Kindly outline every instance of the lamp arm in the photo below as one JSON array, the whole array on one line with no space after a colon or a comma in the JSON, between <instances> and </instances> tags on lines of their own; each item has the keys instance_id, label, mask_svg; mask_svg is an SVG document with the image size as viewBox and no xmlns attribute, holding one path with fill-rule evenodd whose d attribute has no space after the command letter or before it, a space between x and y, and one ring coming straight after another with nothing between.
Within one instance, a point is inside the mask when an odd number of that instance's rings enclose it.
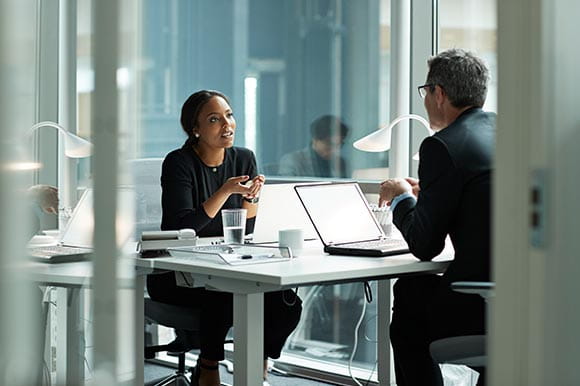
<instances>
[{"instance_id":1,"label":"lamp arm","mask_svg":"<svg viewBox=\"0 0 580 386\"><path fill-rule=\"evenodd\" d=\"M429 124L427 120L421 116L420 115L412 114L406 114L401 116L400 116L395 119L389 124L388 129L391 129L397 124L403 120L407 119L412 120L416 120L420 122L427 130L430 136L431 135L433 134L433 130L431 129Z\"/></svg>"},{"instance_id":2,"label":"lamp arm","mask_svg":"<svg viewBox=\"0 0 580 386\"><path fill-rule=\"evenodd\" d=\"M27 136L31 136L34 132L35 131L42 127L52 127L56 129L60 132L62 132L66 134L69 134L64 128L56 123L49 121L43 121L33 125L27 132Z\"/></svg>"}]
</instances>

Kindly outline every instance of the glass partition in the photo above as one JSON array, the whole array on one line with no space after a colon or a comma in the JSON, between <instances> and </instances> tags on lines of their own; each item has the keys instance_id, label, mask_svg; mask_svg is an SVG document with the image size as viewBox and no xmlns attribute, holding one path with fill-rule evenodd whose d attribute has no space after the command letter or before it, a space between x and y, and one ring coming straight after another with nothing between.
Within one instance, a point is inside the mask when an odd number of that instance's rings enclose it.
<instances>
[{"instance_id":1,"label":"glass partition","mask_svg":"<svg viewBox=\"0 0 580 386\"><path fill-rule=\"evenodd\" d=\"M144 1L142 11L142 66L140 107L141 125L137 147L141 157L160 157L183 144L185 137L179 125L180 107L190 94L201 89L214 89L224 92L231 100L237 123L236 145L251 148L256 154L260 170L268 176L286 176L350 178L355 170L385 167L388 158L383 154L363 153L351 147L353 141L377 128L388 116L389 60L389 1L275 1L263 0L233 1L188 1L166 2Z\"/></svg>"},{"instance_id":2,"label":"glass partition","mask_svg":"<svg viewBox=\"0 0 580 386\"><path fill-rule=\"evenodd\" d=\"M455 47L460 47L472 51L485 60L490 72L491 79L489 85L487 99L483 109L490 111L497 111L497 21L496 0L439 0L439 51Z\"/></svg>"}]
</instances>

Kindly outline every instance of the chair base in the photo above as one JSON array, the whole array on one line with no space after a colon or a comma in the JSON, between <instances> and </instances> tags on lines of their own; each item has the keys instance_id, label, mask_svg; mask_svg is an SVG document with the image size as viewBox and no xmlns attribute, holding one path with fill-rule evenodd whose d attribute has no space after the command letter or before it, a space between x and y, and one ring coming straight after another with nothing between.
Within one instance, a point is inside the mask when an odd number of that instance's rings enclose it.
<instances>
[{"instance_id":1,"label":"chair base","mask_svg":"<svg viewBox=\"0 0 580 386\"><path fill-rule=\"evenodd\" d=\"M156 386L191 386L191 383L188 377L184 374L176 373L177 374L173 374L159 382L154 385Z\"/></svg>"}]
</instances>

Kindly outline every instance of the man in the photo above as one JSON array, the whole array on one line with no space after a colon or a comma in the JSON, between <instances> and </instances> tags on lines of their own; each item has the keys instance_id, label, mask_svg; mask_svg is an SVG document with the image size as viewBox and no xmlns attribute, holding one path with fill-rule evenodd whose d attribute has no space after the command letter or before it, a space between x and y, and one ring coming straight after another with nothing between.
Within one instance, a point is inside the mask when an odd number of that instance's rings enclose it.
<instances>
[{"instance_id":1,"label":"man","mask_svg":"<svg viewBox=\"0 0 580 386\"><path fill-rule=\"evenodd\" d=\"M444 247L445 239L449 234L456 256L443 276L429 275L398 279L394 287L394 305L390 330L395 362L397 385L444 385L438 365L433 362L429 353L429 343L444 337L484 333L484 302L479 296L456 293L449 288L450 283L461 280L488 281L490 272L490 215L491 177L495 132L495 114L482 111L487 91L488 71L483 62L471 53L458 49L450 49L428 60L429 68L426 84L418 88L428 114L431 127L436 133L422 142L420 150L419 179L391 179L381 183L379 205L390 204L393 211L393 221L409 245L411 252L421 260L430 260L438 255Z\"/></svg>"},{"instance_id":2,"label":"man","mask_svg":"<svg viewBox=\"0 0 580 386\"><path fill-rule=\"evenodd\" d=\"M31 221L30 233L30 237L34 236L41 228L41 218L43 213L50 214L58 214L58 205L59 201L58 196L58 189L52 186L39 184L29 187L26 194L29 201L29 209Z\"/></svg>"},{"instance_id":3,"label":"man","mask_svg":"<svg viewBox=\"0 0 580 386\"><path fill-rule=\"evenodd\" d=\"M285 176L339 177L345 178L350 176L345 159L340 154L341 148L349 131L348 126L342 122L339 118L331 115L325 115L315 120L311 125L312 142L305 148L285 155L280 159L279 175Z\"/></svg>"}]
</instances>

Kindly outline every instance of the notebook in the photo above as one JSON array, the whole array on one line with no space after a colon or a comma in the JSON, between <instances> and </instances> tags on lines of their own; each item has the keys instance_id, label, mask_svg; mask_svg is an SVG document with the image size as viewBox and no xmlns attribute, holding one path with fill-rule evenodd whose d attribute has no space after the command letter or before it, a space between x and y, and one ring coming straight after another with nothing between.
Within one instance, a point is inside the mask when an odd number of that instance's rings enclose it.
<instances>
[{"instance_id":1,"label":"notebook","mask_svg":"<svg viewBox=\"0 0 580 386\"><path fill-rule=\"evenodd\" d=\"M278 241L278 231L284 229L302 229L305 240L313 239L317 239L317 234L309 218L294 191L294 183L287 184L267 184L263 186L260 194L260 198L252 240L255 243L269 243Z\"/></svg>"},{"instance_id":2,"label":"notebook","mask_svg":"<svg viewBox=\"0 0 580 386\"><path fill-rule=\"evenodd\" d=\"M60 263L85 260L89 258L92 251L93 223L92 190L87 189L83 193L77 204L67 225L56 245L32 247L28 247L28 254L33 260L48 263Z\"/></svg>"},{"instance_id":3,"label":"notebook","mask_svg":"<svg viewBox=\"0 0 580 386\"><path fill-rule=\"evenodd\" d=\"M294 188L324 246L324 251L330 254L341 255L374 256L386 256L405 253L409 252L408 246L404 240L399 239L387 238L372 212L358 184L354 183L335 183L331 184L302 185Z\"/></svg>"}]
</instances>

